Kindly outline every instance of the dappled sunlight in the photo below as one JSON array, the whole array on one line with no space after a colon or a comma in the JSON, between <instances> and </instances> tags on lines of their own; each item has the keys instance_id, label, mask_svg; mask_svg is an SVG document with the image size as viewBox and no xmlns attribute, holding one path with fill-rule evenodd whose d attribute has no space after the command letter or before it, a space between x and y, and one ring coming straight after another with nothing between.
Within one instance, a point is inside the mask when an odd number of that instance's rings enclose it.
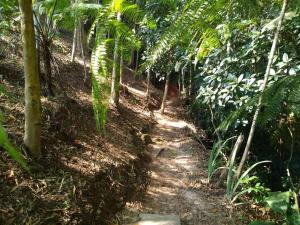
<instances>
[{"instance_id":1,"label":"dappled sunlight","mask_svg":"<svg viewBox=\"0 0 300 225\"><path fill-rule=\"evenodd\" d=\"M174 120L166 117L166 116L159 114L161 113L156 112L155 115L156 118L158 123L161 125L168 126L172 128L177 128L181 129L185 127L188 124L184 121L178 120Z\"/></svg>"},{"instance_id":2,"label":"dappled sunlight","mask_svg":"<svg viewBox=\"0 0 300 225\"><path fill-rule=\"evenodd\" d=\"M131 86L125 85L123 85L127 87L125 88L129 88L127 89L133 94L140 97L145 97L146 93L145 91L141 90L138 89Z\"/></svg>"},{"instance_id":3,"label":"dappled sunlight","mask_svg":"<svg viewBox=\"0 0 300 225\"><path fill-rule=\"evenodd\" d=\"M197 170L197 166L196 166L198 162L198 161L194 159L194 158L189 155L180 155L182 156L177 156L175 159L175 161L178 165L182 167L188 171L192 172Z\"/></svg>"}]
</instances>

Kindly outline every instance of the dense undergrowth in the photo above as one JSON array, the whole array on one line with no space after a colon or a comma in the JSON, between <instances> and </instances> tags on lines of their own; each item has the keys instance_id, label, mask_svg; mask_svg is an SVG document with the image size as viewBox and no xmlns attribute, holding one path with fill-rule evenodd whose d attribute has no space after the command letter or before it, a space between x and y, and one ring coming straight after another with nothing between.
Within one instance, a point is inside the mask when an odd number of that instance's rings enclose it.
<instances>
[{"instance_id":1,"label":"dense undergrowth","mask_svg":"<svg viewBox=\"0 0 300 225\"><path fill-rule=\"evenodd\" d=\"M129 0L97 1L77 1L61 0L33 1L34 14L27 15L33 22L31 33L32 49L38 53L37 59L28 60L24 54L24 62L36 61L39 69L35 75L42 80L34 83L42 86L42 98L37 90L37 94L43 108L42 117L41 130L32 140L45 140L44 155L40 155L40 149L30 149L22 144L22 134L31 130L23 128L24 116L29 111L20 100L24 98L22 91L24 79L33 74L22 72L20 23L26 21L19 12L18 1L2 0L0 4L0 88L1 102L0 131L1 147L5 150L4 171L8 171L12 164L6 163L8 154L25 168L31 162L30 153L35 153L48 162L71 160L61 155L76 152L73 147L65 151L55 151L56 139L61 140L57 149L62 149L62 143L86 150L91 145L96 152L103 142L110 146L116 144L113 137L120 135L127 140L133 126L135 131L141 129L137 122L145 123L145 118L139 118L132 107L142 108L141 98L131 102L121 97L128 93L123 84L124 69L130 67L135 76L147 75L147 88L152 83L161 88L166 85L160 112L164 113L165 103L168 93L180 97L187 103L192 117L197 124L206 130L207 137L197 137L201 142L205 141L210 149L209 180L225 187L228 202L232 205L246 204L267 211L269 222L255 221L251 224L276 224L299 225L300 161L300 108L299 104L300 82L300 37L299 0L237 0L193 0L133 1ZM7 185L14 190L12 186L21 182L9 183L15 172L7 172L2 175ZM128 153L121 151L117 163L125 155L141 160L142 155L135 151ZM59 208L59 217L71 207L68 201ZM70 31L73 31L73 45L66 48L63 41L70 40ZM36 115L24 120L28 124L42 115ZM81 209L93 216L96 210ZM100 164L96 173L103 174L99 169L107 164ZM71 52L71 60L66 62L65 57ZM14 216L14 209L5 212ZM146 99L153 100L147 91ZM77 156L79 162L87 160ZM89 206L93 208L96 204L90 202ZM24 5L31 7L31 1ZM20 148L12 147L11 142ZM124 128L120 134L119 126ZM110 162L108 168L116 162ZM147 107L152 107L149 101Z\"/></svg>"},{"instance_id":2,"label":"dense undergrowth","mask_svg":"<svg viewBox=\"0 0 300 225\"><path fill-rule=\"evenodd\" d=\"M259 166L241 179L240 187L230 191L236 191L238 195L248 193L253 199L253 203L267 204L276 212L287 216L287 224L299 224L298 202L300 170L299 165L300 153L299 149L300 131L299 121L300 117L299 98L300 80L298 75L300 70L299 46L300 42L299 18L298 14L291 13L286 16L286 21L281 32L281 40L279 44L270 74L268 87L263 96L262 108L258 118L257 128L251 147L251 153L248 163L248 169L257 162L268 160L272 162ZM225 166L229 170L235 170L242 152L236 152L237 156L232 158L232 150L236 144L237 135L241 133L247 137L253 117L261 86L263 82L268 56L265 49L271 49L273 27L272 22L265 24L257 24L249 27L245 21L243 29L236 29L232 31L230 39L230 47L225 45L221 48L214 49L196 69L195 84L194 89L198 90L196 100L190 109L194 119L203 127L215 142L212 148L210 166L211 177L216 176L215 171ZM245 147L245 140L240 147L241 150ZM234 195L229 196L231 201ZM228 173L227 183L230 177Z\"/></svg>"}]
</instances>

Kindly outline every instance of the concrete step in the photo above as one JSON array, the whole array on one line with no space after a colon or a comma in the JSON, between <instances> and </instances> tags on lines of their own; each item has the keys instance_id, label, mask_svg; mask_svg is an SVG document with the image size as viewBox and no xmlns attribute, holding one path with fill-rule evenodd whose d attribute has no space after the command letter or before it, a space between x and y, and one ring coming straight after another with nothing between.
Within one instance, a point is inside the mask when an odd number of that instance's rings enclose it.
<instances>
[{"instance_id":1,"label":"concrete step","mask_svg":"<svg viewBox=\"0 0 300 225\"><path fill-rule=\"evenodd\" d=\"M179 216L175 215L169 215L151 214L141 214L139 215L140 219L141 220L133 225L181 225Z\"/></svg>"}]
</instances>

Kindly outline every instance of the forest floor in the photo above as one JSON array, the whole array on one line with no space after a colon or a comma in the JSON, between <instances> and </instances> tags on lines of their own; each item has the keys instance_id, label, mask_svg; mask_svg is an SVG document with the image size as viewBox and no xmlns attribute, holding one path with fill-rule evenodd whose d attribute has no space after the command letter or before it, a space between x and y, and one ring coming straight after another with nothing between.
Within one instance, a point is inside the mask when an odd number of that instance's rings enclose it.
<instances>
[{"instance_id":1,"label":"forest floor","mask_svg":"<svg viewBox=\"0 0 300 225\"><path fill-rule=\"evenodd\" d=\"M193 134L196 130L194 126L186 120L184 110L178 99L173 98L168 101L165 115L154 113L156 124L151 135L153 143L149 146L148 150L151 154L153 159L151 166L151 176L150 183L145 196L142 202L134 202L126 205L126 209L120 216L121 220L121 224L140 224L135 222L139 221L139 214L162 214L179 215L182 225L212 225L241 224L237 217L231 214L228 206L224 198L224 191L213 186L208 183L207 174L207 169L208 153L204 146L194 139Z\"/></svg>"},{"instance_id":2,"label":"forest floor","mask_svg":"<svg viewBox=\"0 0 300 225\"><path fill-rule=\"evenodd\" d=\"M8 225L13 224L84 224L88 225L99 224L129 224L137 221L140 213L176 214L180 216L183 225L240 224L231 213L224 200L224 191L208 183L207 178L207 165L208 153L193 137L191 130L196 130L188 120L184 109L179 100L170 99L167 105L166 114L162 116L154 111L159 109L162 91L151 86L151 100L146 102L145 95L146 86L144 80L134 80L131 70L125 68L124 85L121 92L121 101L118 109L110 108L106 132L101 135L95 128L92 104L90 80L83 82L83 64L80 58L74 62L70 61L69 56L71 49L71 35L63 34L63 38L55 40L53 50L58 70L54 72L53 77L55 97L48 97L45 85L42 86L42 95L43 121L42 130L43 160L33 165L35 169L34 174L28 175L4 152L0 150L0 224ZM24 82L21 41L19 35L0 39L1 48L0 57L0 84L7 91L6 95L0 94L0 109L4 117L3 123L13 144L18 147L30 162L30 157L25 153L22 141L24 130ZM144 135L151 135L152 144L145 143Z\"/></svg>"},{"instance_id":3,"label":"forest floor","mask_svg":"<svg viewBox=\"0 0 300 225\"><path fill-rule=\"evenodd\" d=\"M33 174L27 174L0 148L0 224L8 225L13 224L84 224L88 225L99 224L107 224L115 218L115 214L121 210L127 202L135 199L144 193L148 183L148 165L151 157L145 152L146 147L140 135L141 131L145 133L150 132L153 122L150 111L145 105L145 96L129 92L124 89L121 93L121 101L118 109L113 108L109 110L106 129L105 133L100 133L96 130L92 104L91 87L90 79L84 82L83 64L79 56L75 62L71 62L70 57L72 39L71 35L65 34L55 40L53 47L53 54L59 71L53 70L53 82L55 97L47 96L47 88L42 81L42 160L34 164L24 149L22 138L24 133L24 80L21 39L17 33L0 39L0 84L7 94L0 94L0 110L3 115L2 123L8 133L10 140L24 155L34 169ZM132 77L128 83L146 88L144 82L136 81ZM151 98L150 102L154 107L159 106L159 99ZM131 78L132 72L126 68L126 74Z\"/></svg>"}]
</instances>

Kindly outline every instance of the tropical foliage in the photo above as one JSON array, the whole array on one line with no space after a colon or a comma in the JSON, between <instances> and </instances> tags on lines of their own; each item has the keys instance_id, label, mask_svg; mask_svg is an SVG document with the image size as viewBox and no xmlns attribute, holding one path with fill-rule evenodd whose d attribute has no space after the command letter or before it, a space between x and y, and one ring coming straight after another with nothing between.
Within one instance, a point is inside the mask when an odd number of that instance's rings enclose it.
<instances>
[{"instance_id":1,"label":"tropical foliage","mask_svg":"<svg viewBox=\"0 0 300 225\"><path fill-rule=\"evenodd\" d=\"M105 131L109 106L118 108L120 88L122 84L122 70L129 67L135 71L137 77L147 75L147 85L151 82L158 87L166 86L161 109L162 114L170 85L176 86L195 123L205 129L208 137L207 143L210 150L208 176L209 182L214 182L214 178L221 175L220 185L225 185L227 199L232 204L244 203L244 194L252 198L252 202L271 208L274 212L285 216L283 223L291 225L299 223L299 208L298 203L300 184L300 150L300 108L299 104L300 92L300 25L299 0L237 0L164 0L160 1L128 0L96 1L80 0L75 1L63 0L38 0L33 2L37 47L43 56L44 72L50 95L54 95L51 82L52 72L55 61L52 55L52 45L55 38L61 31L74 34L73 49L79 40L81 54L84 59L85 75L84 84L89 74L96 128L101 132ZM0 34L13 31L20 19L16 1L0 0ZM1 124L0 131L1 147L26 169L27 165L9 141L5 130ZM249 137L247 145L240 137ZM251 224L272 224L256 221ZM90 57L89 72L86 63ZM79 29L80 39L76 36Z\"/></svg>"}]
</instances>

